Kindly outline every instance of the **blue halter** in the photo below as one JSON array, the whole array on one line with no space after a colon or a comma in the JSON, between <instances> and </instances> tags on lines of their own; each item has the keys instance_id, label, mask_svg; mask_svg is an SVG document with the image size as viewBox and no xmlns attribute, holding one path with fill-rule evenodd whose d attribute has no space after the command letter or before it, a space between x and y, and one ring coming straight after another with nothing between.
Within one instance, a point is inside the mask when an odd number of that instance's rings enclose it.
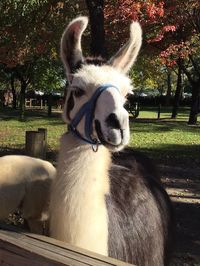
<instances>
[{"instance_id":1,"label":"blue halter","mask_svg":"<svg viewBox=\"0 0 200 266\"><path fill-rule=\"evenodd\" d=\"M96 139L94 139L91 137L93 129L93 121L96 104L98 98L101 94L102 92L111 87L112 87L118 90L119 92L119 89L115 86L111 84L105 84L99 87L98 87L94 94L92 96L90 100L83 105L75 116L72 120L68 127L71 132L77 137L87 143L93 145L97 145L102 144ZM84 126L85 133L85 137L82 136L76 128L79 123L84 116L85 116L85 128Z\"/></svg>"}]
</instances>

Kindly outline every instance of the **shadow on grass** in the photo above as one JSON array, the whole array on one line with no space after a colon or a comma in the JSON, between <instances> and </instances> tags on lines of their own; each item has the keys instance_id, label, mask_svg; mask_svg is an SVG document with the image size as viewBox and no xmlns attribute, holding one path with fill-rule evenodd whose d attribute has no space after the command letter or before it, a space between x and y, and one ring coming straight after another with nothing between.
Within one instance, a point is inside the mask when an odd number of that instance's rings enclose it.
<instances>
[{"instance_id":1,"label":"shadow on grass","mask_svg":"<svg viewBox=\"0 0 200 266\"><path fill-rule=\"evenodd\" d=\"M0 147L0 156L11 155L25 155L25 149L24 145L15 145L15 147L11 148L12 147L3 146L5 147Z\"/></svg>"},{"instance_id":2,"label":"shadow on grass","mask_svg":"<svg viewBox=\"0 0 200 266\"><path fill-rule=\"evenodd\" d=\"M9 108L6 108L6 110L0 110L0 121L15 121L19 123L19 124L29 122L34 122L37 126L37 120L38 122L42 121L42 126L59 126L64 124L63 120L62 122L61 113L58 111L57 113L56 111L52 113L53 114L49 117L47 116L47 112L44 110L27 110L26 113L25 118L24 120L20 120L19 111L17 110L13 110Z\"/></svg>"},{"instance_id":3,"label":"shadow on grass","mask_svg":"<svg viewBox=\"0 0 200 266\"><path fill-rule=\"evenodd\" d=\"M143 152L158 163L168 165L177 166L181 167L188 168L200 167L200 145L194 144L195 145L165 144L159 144L159 145L148 148L137 148L135 149Z\"/></svg>"},{"instance_id":4,"label":"shadow on grass","mask_svg":"<svg viewBox=\"0 0 200 266\"><path fill-rule=\"evenodd\" d=\"M130 127L134 132L134 130L144 132L164 132L176 130L188 132L198 132L200 135L200 126L199 122L197 125L192 126L187 124L187 122L183 121L176 121L164 118L157 120L159 119L146 118L142 118L136 119L130 118ZM136 124L137 126L137 128L133 126Z\"/></svg>"},{"instance_id":5,"label":"shadow on grass","mask_svg":"<svg viewBox=\"0 0 200 266\"><path fill-rule=\"evenodd\" d=\"M63 126L61 125L66 126L66 125L60 118L59 120L49 119L47 122L42 124L42 126L48 126L46 127L51 126Z\"/></svg>"},{"instance_id":6,"label":"shadow on grass","mask_svg":"<svg viewBox=\"0 0 200 266\"><path fill-rule=\"evenodd\" d=\"M145 111L146 112L152 112L156 113L158 110L158 106L148 106L150 107L145 106L141 106L140 109L141 112ZM188 115L190 111L190 107L179 107L178 111L178 115L182 116L182 114ZM163 106L161 106L161 113L168 113L169 115L170 116L172 112L173 107L171 106L167 107Z\"/></svg>"},{"instance_id":7,"label":"shadow on grass","mask_svg":"<svg viewBox=\"0 0 200 266\"><path fill-rule=\"evenodd\" d=\"M59 111L53 111L50 117L48 117L47 112L46 110L38 109L27 109L25 112L25 119L24 121L36 119L42 119L47 118L45 119L61 118L61 112ZM14 110L10 108L1 108L0 111L0 120L7 120L5 121L14 120L20 121L20 111L18 110Z\"/></svg>"}]
</instances>

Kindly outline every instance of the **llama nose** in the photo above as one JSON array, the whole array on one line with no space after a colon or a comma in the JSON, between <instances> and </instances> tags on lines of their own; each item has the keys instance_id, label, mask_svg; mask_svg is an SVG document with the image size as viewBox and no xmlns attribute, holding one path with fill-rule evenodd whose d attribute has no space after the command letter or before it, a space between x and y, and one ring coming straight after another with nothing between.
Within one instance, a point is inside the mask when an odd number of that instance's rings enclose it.
<instances>
[{"instance_id":1,"label":"llama nose","mask_svg":"<svg viewBox=\"0 0 200 266\"><path fill-rule=\"evenodd\" d=\"M123 132L121 128L121 124L119 119L117 115L118 114L112 113L110 114L109 114L106 120L106 124L109 129L108 132L107 136L107 140L110 144L115 145L120 145L121 141L122 143L123 135L122 131Z\"/></svg>"},{"instance_id":2,"label":"llama nose","mask_svg":"<svg viewBox=\"0 0 200 266\"><path fill-rule=\"evenodd\" d=\"M108 142L114 145L125 144L125 145L128 143L129 139L129 134L128 115L126 111L121 110L121 111L117 113L110 113L106 119L106 124L108 128L107 139Z\"/></svg>"}]
</instances>

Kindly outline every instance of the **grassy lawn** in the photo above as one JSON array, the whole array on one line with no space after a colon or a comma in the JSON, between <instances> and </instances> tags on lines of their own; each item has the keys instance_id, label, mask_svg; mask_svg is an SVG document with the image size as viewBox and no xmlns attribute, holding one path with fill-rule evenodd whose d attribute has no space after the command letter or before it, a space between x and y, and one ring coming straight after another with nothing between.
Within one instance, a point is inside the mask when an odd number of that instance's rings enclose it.
<instances>
[{"instance_id":1,"label":"grassy lawn","mask_svg":"<svg viewBox=\"0 0 200 266\"><path fill-rule=\"evenodd\" d=\"M145 108L143 111L142 109L138 118L130 121L131 137L130 146L138 150L142 150L143 151L159 163L188 167L196 167L200 166L200 125L196 126L188 126L187 123L189 108L181 109L178 117L175 121L170 119L170 108L161 110L161 120L156 120L157 112L156 108ZM37 130L37 128L42 127L47 128L48 132L48 150L50 151L57 152L59 145L59 139L61 135L66 129L66 127L62 121L60 113L54 113L51 118L47 117L46 113L39 111L27 111L27 116L26 120L22 122L18 120L18 113L8 109L4 111L0 110L0 150L2 151L7 149L11 151L15 150L24 149L25 137L25 130Z\"/></svg>"},{"instance_id":2,"label":"grassy lawn","mask_svg":"<svg viewBox=\"0 0 200 266\"><path fill-rule=\"evenodd\" d=\"M48 148L51 152L51 150L57 150L59 146L59 139L61 135L66 131L66 126L62 121L60 113L53 114L51 118L47 117L46 113L39 111L32 111L30 110L26 112L26 121L19 121L18 116L18 111L14 111L8 110L5 112L0 111L0 149L8 148L15 149L24 149L25 145L25 131L30 130L36 130L39 128L47 128L48 140Z\"/></svg>"},{"instance_id":3,"label":"grassy lawn","mask_svg":"<svg viewBox=\"0 0 200 266\"><path fill-rule=\"evenodd\" d=\"M181 166L187 167L191 167L200 166L200 125L194 126L188 126L187 122L189 114L189 108L181 108L177 119L170 119L171 113L171 108L162 108L161 113L160 120L157 120L157 112L156 108L145 108L141 110L139 117L130 124L131 130L131 146L138 150L142 150L151 157L158 161L160 163ZM200 116L197 121L200 122Z\"/></svg>"}]
</instances>

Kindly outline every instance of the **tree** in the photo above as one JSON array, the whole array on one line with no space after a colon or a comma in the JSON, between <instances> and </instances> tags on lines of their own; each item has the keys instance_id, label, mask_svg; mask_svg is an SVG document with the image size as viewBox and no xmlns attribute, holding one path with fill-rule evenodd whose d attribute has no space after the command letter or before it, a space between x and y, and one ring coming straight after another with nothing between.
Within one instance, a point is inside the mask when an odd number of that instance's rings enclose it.
<instances>
[{"instance_id":1,"label":"tree","mask_svg":"<svg viewBox=\"0 0 200 266\"><path fill-rule=\"evenodd\" d=\"M0 64L0 88L5 91L5 90L10 89L11 89L13 97L12 105L13 109L17 109L17 96L18 92L17 90L19 86L17 85L19 85L16 79L15 73L8 68L4 65Z\"/></svg>"},{"instance_id":2,"label":"tree","mask_svg":"<svg viewBox=\"0 0 200 266\"><path fill-rule=\"evenodd\" d=\"M171 118L174 119L177 117L179 104L181 96L182 86L182 71L180 67L178 67L177 79L176 88L174 100L172 112Z\"/></svg>"},{"instance_id":3,"label":"tree","mask_svg":"<svg viewBox=\"0 0 200 266\"><path fill-rule=\"evenodd\" d=\"M20 101L21 117L24 118L24 107L25 93L28 87L32 84L35 79L37 65L41 63L41 58L44 58L55 61L58 57L59 46L60 38L65 24L66 15L73 16L76 9L75 4L70 6L69 1L48 0L40 1L33 0L29 1L23 0L2 0L0 3L0 9L5 11L0 13L0 32L1 36L0 57L0 64L9 72L14 74L9 77L19 80L21 87L21 99Z\"/></svg>"},{"instance_id":4,"label":"tree","mask_svg":"<svg viewBox=\"0 0 200 266\"><path fill-rule=\"evenodd\" d=\"M191 85L192 89L192 100L190 114L188 124L197 124L197 116L199 111L200 97L200 32L200 5L199 1L194 0L186 1L170 1L170 5L168 7L171 11L171 19L176 26L176 30L171 34L171 42L166 49L162 51L161 56L164 62L172 65L176 64L181 71L186 75ZM182 4L183 9L178 8L176 7L181 4ZM166 17L169 16L169 11ZM181 11L184 10L184 12Z\"/></svg>"},{"instance_id":5,"label":"tree","mask_svg":"<svg viewBox=\"0 0 200 266\"><path fill-rule=\"evenodd\" d=\"M105 39L104 20L104 0L86 0L86 4L89 12L90 21L90 25L91 45L91 51L92 55L96 56L100 56L105 57L106 53L105 44Z\"/></svg>"},{"instance_id":6,"label":"tree","mask_svg":"<svg viewBox=\"0 0 200 266\"><path fill-rule=\"evenodd\" d=\"M123 21L125 22L132 19L135 20L139 20L143 26L144 32L144 40L143 51L148 54L150 53L156 57L158 57L165 66L171 67L178 66L187 77L192 87L192 102L189 120L189 124L194 124L197 122L200 88L199 52L200 28L200 2L197 0L181 1L183 0L171 0L167 1L149 0L145 1L139 0L135 1L125 0L120 0L116 1L107 1L105 6L106 18L111 21L111 26L109 30L115 29L115 24L120 30L119 36L123 36L125 32L125 29L118 25Z\"/></svg>"},{"instance_id":7,"label":"tree","mask_svg":"<svg viewBox=\"0 0 200 266\"><path fill-rule=\"evenodd\" d=\"M155 90L155 94L161 90L161 88L166 87L167 81L167 72L168 74L167 68L163 67L158 60L155 62L153 57L149 56L145 54L141 54L139 58L138 57L137 65L134 66L130 73L131 78L134 80L134 84L138 90L139 88L141 92L145 92L146 89Z\"/></svg>"},{"instance_id":8,"label":"tree","mask_svg":"<svg viewBox=\"0 0 200 266\"><path fill-rule=\"evenodd\" d=\"M44 58L40 60L40 64L36 64L34 71L34 79L32 82L32 86L37 89L42 91L48 94L48 116L50 116L52 112L52 106L53 98L52 93L55 91L59 91L63 90L64 87L65 89L65 83L63 69L61 62L52 60L44 59Z\"/></svg>"}]
</instances>

